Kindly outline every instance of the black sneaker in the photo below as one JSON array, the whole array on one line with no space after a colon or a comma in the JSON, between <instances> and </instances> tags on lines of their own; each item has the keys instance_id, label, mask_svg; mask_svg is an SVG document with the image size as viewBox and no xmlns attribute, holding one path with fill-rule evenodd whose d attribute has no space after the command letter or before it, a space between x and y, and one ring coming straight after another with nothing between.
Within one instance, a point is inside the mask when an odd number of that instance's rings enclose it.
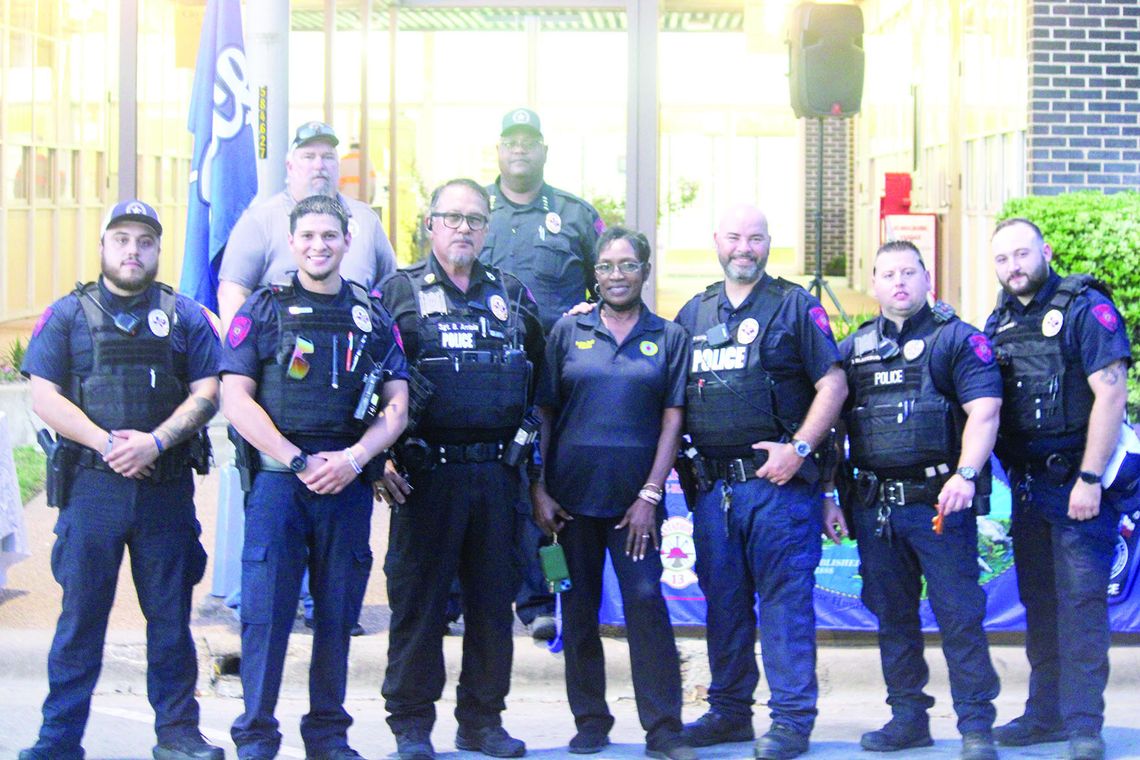
<instances>
[{"instance_id":1,"label":"black sneaker","mask_svg":"<svg viewBox=\"0 0 1140 760\"><path fill-rule=\"evenodd\" d=\"M999 760L991 732L975 731L965 733L962 738L962 749L960 755L960 760Z\"/></svg>"},{"instance_id":2,"label":"black sneaker","mask_svg":"<svg viewBox=\"0 0 1140 760\"><path fill-rule=\"evenodd\" d=\"M396 734L397 748L397 755L400 760L434 760L435 754L430 738L430 730L413 728Z\"/></svg>"},{"instance_id":3,"label":"black sneaker","mask_svg":"<svg viewBox=\"0 0 1140 760\"><path fill-rule=\"evenodd\" d=\"M362 756L350 747L339 747L334 749L306 754L306 760L365 760Z\"/></svg>"},{"instance_id":4,"label":"black sneaker","mask_svg":"<svg viewBox=\"0 0 1140 760\"><path fill-rule=\"evenodd\" d=\"M696 721L684 725L682 735L685 744L694 747L702 747L720 744L752 741L755 736L750 716L745 718L732 718L710 709Z\"/></svg>"},{"instance_id":5,"label":"black sneaker","mask_svg":"<svg viewBox=\"0 0 1140 760\"><path fill-rule=\"evenodd\" d=\"M200 734L194 733L160 743L153 748L153 760L224 760L224 750L208 743Z\"/></svg>"},{"instance_id":6,"label":"black sneaker","mask_svg":"<svg viewBox=\"0 0 1140 760\"><path fill-rule=\"evenodd\" d=\"M1073 736L1069 742L1069 760L1104 760L1106 749L1105 743L1099 733Z\"/></svg>"},{"instance_id":7,"label":"black sneaker","mask_svg":"<svg viewBox=\"0 0 1140 760\"><path fill-rule=\"evenodd\" d=\"M666 760L697 760L698 756L697 752L690 746L684 743L684 740L679 739L675 742L667 745L656 747L646 746L645 755L652 758L660 758Z\"/></svg>"},{"instance_id":8,"label":"black sneaker","mask_svg":"<svg viewBox=\"0 0 1140 760\"><path fill-rule=\"evenodd\" d=\"M607 734L596 731L580 731L569 741L568 750L571 754L595 754L601 752L610 742Z\"/></svg>"},{"instance_id":9,"label":"black sneaker","mask_svg":"<svg viewBox=\"0 0 1140 760\"><path fill-rule=\"evenodd\" d=\"M774 723L770 730L756 741L754 748L754 757L763 760L790 760L806 753L809 748L809 737L799 733L793 729L782 724Z\"/></svg>"},{"instance_id":10,"label":"black sneaker","mask_svg":"<svg viewBox=\"0 0 1140 760\"><path fill-rule=\"evenodd\" d=\"M999 744L1006 746L1027 746L1042 743L1060 742L1068 738L1066 732L1059 728L1048 728L1029 721L1025 716L1021 716L993 730L993 736Z\"/></svg>"},{"instance_id":11,"label":"black sneaker","mask_svg":"<svg viewBox=\"0 0 1140 760\"><path fill-rule=\"evenodd\" d=\"M526 754L526 746L524 742L512 737L500 726L493 726L478 728L465 727L461 725L457 731L456 740L457 749L468 751L476 751L492 757L508 758L521 757Z\"/></svg>"},{"instance_id":12,"label":"black sneaker","mask_svg":"<svg viewBox=\"0 0 1140 760\"><path fill-rule=\"evenodd\" d=\"M880 729L862 734L860 745L864 750L875 752L892 752L914 748L932 746L933 740L929 731L929 720L922 721L905 719L894 717Z\"/></svg>"},{"instance_id":13,"label":"black sneaker","mask_svg":"<svg viewBox=\"0 0 1140 760\"><path fill-rule=\"evenodd\" d=\"M537 641L553 641L557 635L557 624L555 618L549 615L541 615L536 617L530 626L530 632L533 639Z\"/></svg>"}]
</instances>

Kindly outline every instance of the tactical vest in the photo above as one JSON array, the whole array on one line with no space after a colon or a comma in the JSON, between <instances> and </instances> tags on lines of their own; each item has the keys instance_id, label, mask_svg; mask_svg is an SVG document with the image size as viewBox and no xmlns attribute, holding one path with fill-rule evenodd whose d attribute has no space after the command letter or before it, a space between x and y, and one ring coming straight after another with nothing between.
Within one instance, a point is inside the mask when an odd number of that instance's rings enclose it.
<instances>
[{"instance_id":1,"label":"tactical vest","mask_svg":"<svg viewBox=\"0 0 1140 760\"><path fill-rule=\"evenodd\" d=\"M498 286L482 303L454 300L440 281L425 282L425 277L413 275L409 278L420 318L419 325L420 350L415 367L435 388L417 427L417 435L434 444L460 444L504 440L515 434L527 409L532 366L521 346L522 328L519 322L519 304L510 302L500 271L487 267L488 277Z\"/></svg>"},{"instance_id":2,"label":"tactical vest","mask_svg":"<svg viewBox=\"0 0 1140 760\"><path fill-rule=\"evenodd\" d=\"M279 340L276 355L263 363L256 399L284 435L336 436L357 437L365 428L353 415L362 391L364 378L373 366L367 355L362 357L354 371L345 367L349 333L353 334L353 352L361 350L362 341L378 339L376 333L386 327L374 322L371 302L364 288L350 281L350 306L334 298L331 302L313 298L302 289L289 285L270 285L277 318ZM300 357L310 365L304 379L290 378L287 373L299 337L313 344L314 352ZM333 362L337 364L336 388L333 386ZM334 356L334 336L336 340L336 352Z\"/></svg>"},{"instance_id":3,"label":"tactical vest","mask_svg":"<svg viewBox=\"0 0 1140 760\"><path fill-rule=\"evenodd\" d=\"M727 344L716 349L708 345L707 332L720 323L718 304L721 287L719 283L709 286L702 295L698 307L694 332L691 364L686 387L686 429L698 451L720 457L752 457L751 443L764 440L773 441L791 437L805 415L814 396L814 386L804 377L777 378L764 369L762 358L764 340L771 323L786 297L799 286L779 278L762 278L749 311L742 314Z\"/></svg>"},{"instance_id":4,"label":"tactical vest","mask_svg":"<svg viewBox=\"0 0 1140 760\"><path fill-rule=\"evenodd\" d=\"M107 430L132 429L149 432L163 423L188 396L188 386L176 375L170 336L177 324L176 296L169 286L157 283L149 290L146 317L137 324L135 334L130 335L115 326L114 318L103 311L92 299L102 302L97 284L92 282L77 288L75 292L89 326L93 348L91 373L85 377L73 375L71 393L72 399L95 424Z\"/></svg>"},{"instance_id":5,"label":"tactical vest","mask_svg":"<svg viewBox=\"0 0 1140 760\"><path fill-rule=\"evenodd\" d=\"M1084 449L1087 425L1093 402L1093 396L1078 350L1066 350L1062 336L1071 306L1076 297L1092 286L1102 291L1105 287L1090 275L1072 275L1063 279L1045 308L1032 315L1016 315L1000 302L994 334L991 339L1003 378L1003 400L997 450L1000 458L1017 462L1040 461L1056 452L1080 452Z\"/></svg>"},{"instance_id":6,"label":"tactical vest","mask_svg":"<svg viewBox=\"0 0 1140 760\"><path fill-rule=\"evenodd\" d=\"M936 327L931 333L905 342L894 357L885 360L879 350L881 338L877 319L866 323L853 335L853 350L844 367L855 404L846 416L850 446L850 460L857 468L896 478L921 478L926 467L944 463L955 465L960 449L962 418L955 405L936 388L930 369L930 361L941 332L949 321L957 319L950 307L935 310Z\"/></svg>"}]
</instances>

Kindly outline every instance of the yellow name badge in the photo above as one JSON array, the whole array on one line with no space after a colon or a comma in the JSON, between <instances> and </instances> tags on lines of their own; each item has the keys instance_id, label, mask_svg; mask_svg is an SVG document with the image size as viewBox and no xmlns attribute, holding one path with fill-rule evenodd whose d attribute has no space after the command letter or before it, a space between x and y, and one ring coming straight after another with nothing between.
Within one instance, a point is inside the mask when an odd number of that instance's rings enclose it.
<instances>
[{"instance_id":1,"label":"yellow name badge","mask_svg":"<svg viewBox=\"0 0 1140 760\"><path fill-rule=\"evenodd\" d=\"M588 340L579 340L575 341L576 348L580 350L587 350L592 348L595 343L595 339L590 339Z\"/></svg>"},{"instance_id":2,"label":"yellow name badge","mask_svg":"<svg viewBox=\"0 0 1140 760\"><path fill-rule=\"evenodd\" d=\"M654 342L646 340L641 342L639 347L642 354L648 357L655 356L659 350L659 346Z\"/></svg>"}]
</instances>

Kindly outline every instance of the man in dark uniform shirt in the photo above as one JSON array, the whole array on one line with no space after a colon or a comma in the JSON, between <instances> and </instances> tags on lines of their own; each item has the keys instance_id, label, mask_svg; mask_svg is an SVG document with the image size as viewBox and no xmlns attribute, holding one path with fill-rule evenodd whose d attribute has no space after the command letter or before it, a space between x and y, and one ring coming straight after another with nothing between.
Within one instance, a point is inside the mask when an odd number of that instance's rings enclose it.
<instances>
[{"instance_id":1,"label":"man in dark uniform shirt","mask_svg":"<svg viewBox=\"0 0 1140 760\"><path fill-rule=\"evenodd\" d=\"M814 570L821 556L821 500L816 462L807 463L813 450L825 442L848 392L826 311L805 289L764 273L771 243L765 215L753 206L736 206L726 214L713 238L725 277L683 306L676 320L692 334L693 350L686 396L686 428L707 475L693 512L698 578L708 603L707 635L712 681L709 690L710 711L684 728L687 743L696 747L752 739L751 705L759 674L753 649L759 622L763 663L771 691L771 729L755 743L755 757L780 760L806 753L816 713ZM753 613L754 594L760 594L759 621Z\"/></svg>"},{"instance_id":2,"label":"man in dark uniform shirt","mask_svg":"<svg viewBox=\"0 0 1140 760\"><path fill-rule=\"evenodd\" d=\"M491 220L479 259L486 265L498 267L518 277L536 299L543 328L547 335L561 315L583 300L595 282L593 267L596 241L605 227L596 210L586 201L546 183L543 175L549 147L544 144L539 116L531 109L517 108L503 116L498 153L500 176L486 188L490 196ZM533 638L547 640L555 637L554 598L544 584L537 553L543 534L532 521L528 490L524 489L516 526L518 549L524 562L522 587L516 600L516 612L520 620L531 627Z\"/></svg>"},{"instance_id":3,"label":"man in dark uniform shirt","mask_svg":"<svg viewBox=\"0 0 1140 760\"><path fill-rule=\"evenodd\" d=\"M289 242L298 267L291 284L257 289L234 316L226 336L221 364L226 417L257 452L259 467L246 503L242 574L242 683L245 710L230 730L242 760L267 760L276 756L282 739L274 712L303 572L308 568L314 604L313 646L310 667L310 710L300 723L308 760L350 760L361 757L347 745L347 730L353 721L344 708L350 630L358 618L372 562L369 540L373 498L364 468L394 442L405 427L407 407L406 365L395 329L385 309L362 286L342 279L338 271L351 240L348 214L336 199L317 194L299 201L290 213Z\"/></svg>"},{"instance_id":4,"label":"man in dark uniform shirt","mask_svg":"<svg viewBox=\"0 0 1140 760\"><path fill-rule=\"evenodd\" d=\"M50 690L43 706L43 722L36 745L19 753L20 760L80 760L84 755L81 743L102 661L105 632L114 597L124 548L128 548L139 602L147 622L148 697L155 712L156 760L223 760L223 751L206 743L199 732L199 708L195 698L197 658L189 627L192 589L205 572L206 555L200 543L188 441L199 433L216 411L218 346L215 318L200 305L155 281L162 229L157 213L147 204L134 200L117 203L105 221L100 243L101 277L49 306L35 326L21 372L30 377L33 408L72 453L70 493L63 496L52 556L53 574L64 590L63 605L48 660Z\"/></svg>"},{"instance_id":5,"label":"man in dark uniform shirt","mask_svg":"<svg viewBox=\"0 0 1140 760\"><path fill-rule=\"evenodd\" d=\"M509 688L512 653L512 601L519 587L519 573L513 546L514 521L520 481L518 466L502 460L528 409L545 343L534 300L519 279L477 261L490 215L486 191L472 180L458 179L436 188L425 223L433 250L425 260L392 276L383 284L383 301L400 326L409 361L435 388L410 437L395 449L402 475L391 463L386 470L385 499L393 508L385 570L392 613L388 663L382 691L401 759L418 760L434 757L430 736L445 679L442 646L446 600L452 579L459 575L465 623L463 664L457 690L458 748L500 757L523 756L526 745L503 730L500 717Z\"/></svg>"},{"instance_id":6,"label":"man in dark uniform shirt","mask_svg":"<svg viewBox=\"0 0 1140 760\"><path fill-rule=\"evenodd\" d=\"M864 602L879 620L879 649L893 719L882 728L862 735L861 746L870 751L888 752L933 745L927 712L935 700L922 691L930 676L923 655L923 639L918 612L923 577L941 634L962 745L962 760L997 760L991 733L999 684L983 627L986 599L979 583L975 499L979 498L979 478L990 476L986 466L997 434L1002 389L1001 378L987 337L956 317L946 303L927 304L931 282L918 249L909 241L891 241L877 251L873 269L873 289L883 314L863 325L838 346L851 392L844 412L851 462L859 471L861 503L853 504ZM834 500L831 488L825 486L825 499Z\"/></svg>"},{"instance_id":7,"label":"man in dark uniform shirt","mask_svg":"<svg viewBox=\"0 0 1140 760\"><path fill-rule=\"evenodd\" d=\"M1025 714L994 731L999 743L1013 747L1069 739L1069 757L1084 760L1104 758L1105 746L1101 737L1110 640L1106 594L1120 516L1102 500L1101 478L1117 443L1125 411L1130 347L1124 323L1109 297L1097 289L1100 284L1081 274L1062 279L1051 267L1052 251L1037 227L1026 219L1010 219L998 224L991 242L997 276L1004 292L985 326L1002 369L1005 390L996 452L1009 473L1013 497L1012 535L1020 598L1026 609L1026 648L1031 671Z\"/></svg>"}]
</instances>

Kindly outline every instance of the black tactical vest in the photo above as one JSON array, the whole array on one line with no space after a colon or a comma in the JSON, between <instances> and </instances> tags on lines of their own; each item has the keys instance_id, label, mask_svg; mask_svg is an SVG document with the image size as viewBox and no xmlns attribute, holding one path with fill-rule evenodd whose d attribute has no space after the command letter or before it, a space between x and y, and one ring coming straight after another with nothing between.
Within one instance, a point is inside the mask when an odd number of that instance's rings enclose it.
<instances>
[{"instance_id":1,"label":"black tactical vest","mask_svg":"<svg viewBox=\"0 0 1140 760\"><path fill-rule=\"evenodd\" d=\"M956 319L950 307L944 305L934 313L934 329L921 337L917 336L899 346L882 342L877 320L868 321L854 334L852 354L844 366L854 405L846 415L850 447L850 461L861 470L869 470L886 477L921 479L926 467L941 464L955 465L958 460L963 419L956 406L936 388L930 369L930 360L941 332L949 321ZM891 358L885 359L879 345L895 347L897 353Z\"/></svg>"},{"instance_id":2,"label":"black tactical vest","mask_svg":"<svg viewBox=\"0 0 1140 760\"><path fill-rule=\"evenodd\" d=\"M377 323L367 291L359 285L347 280L351 296L347 304L338 298L329 303L312 297L302 289L289 285L270 285L277 317L279 341L277 353L263 364L256 399L284 435L358 437L365 425L352 417L362 392L364 378L373 367L368 355L361 356L354 371L346 363L349 335L353 335L353 350L358 352L363 341L378 340L377 332L387 329L387 325ZM299 337L313 344L314 352L301 356L310 366L304 379L289 378L288 369ZM337 364L336 387L333 387L333 362ZM334 336L336 340L336 352L334 356Z\"/></svg>"},{"instance_id":3,"label":"black tactical vest","mask_svg":"<svg viewBox=\"0 0 1140 760\"><path fill-rule=\"evenodd\" d=\"M814 385L805 377L777 378L765 370L761 356L766 332L786 297L798 286L782 279L765 277L755 286L758 290L748 311L737 315L739 321L733 326L727 344L715 348L709 346L707 333L720 323L718 305L721 283L709 286L701 296L696 317L691 364L686 387L686 428L695 446L703 455L723 458L752 457L751 444L760 441L773 441L791 437L805 415L814 396Z\"/></svg>"},{"instance_id":4,"label":"black tactical vest","mask_svg":"<svg viewBox=\"0 0 1140 760\"><path fill-rule=\"evenodd\" d=\"M1015 462L1041 461L1057 451L1075 453L1083 451L1093 396L1078 350L1067 350L1062 337L1072 301L1091 286L1103 290L1103 285L1090 275L1072 275L1063 279L1045 308L1032 315L1016 315L1007 307L999 307L996 324L991 339L1003 378L1003 400L999 433L996 449L1000 458Z\"/></svg>"},{"instance_id":5,"label":"black tactical vest","mask_svg":"<svg viewBox=\"0 0 1140 760\"><path fill-rule=\"evenodd\" d=\"M417 426L417 434L432 444L458 444L505 440L515 434L527 409L532 367L522 346L523 332L519 317L519 303L510 300L499 270L487 266L487 277L498 285L480 302L471 302L454 298L429 269L409 277L420 318L418 327L420 348L414 367L434 385L434 391Z\"/></svg>"},{"instance_id":6,"label":"black tactical vest","mask_svg":"<svg viewBox=\"0 0 1140 760\"><path fill-rule=\"evenodd\" d=\"M137 323L134 336L115 327L114 320L91 300L102 302L97 284L91 281L75 291L89 327L93 346L91 373L85 377L72 376L71 398L94 423L107 430L124 429L151 431L165 421L188 396L188 385L176 375L170 336L177 325L176 296L169 286L157 283L149 289L147 296L146 317Z\"/></svg>"}]
</instances>

